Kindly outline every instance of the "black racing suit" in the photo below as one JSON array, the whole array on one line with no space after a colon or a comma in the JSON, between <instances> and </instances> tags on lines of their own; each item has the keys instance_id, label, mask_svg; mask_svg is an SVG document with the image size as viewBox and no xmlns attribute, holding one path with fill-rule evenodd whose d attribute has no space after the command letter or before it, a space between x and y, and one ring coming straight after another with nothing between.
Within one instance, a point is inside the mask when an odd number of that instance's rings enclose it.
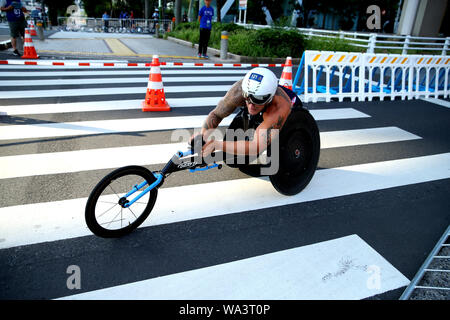
<instances>
[{"instance_id":1,"label":"black racing suit","mask_svg":"<svg viewBox=\"0 0 450 320\"><path fill-rule=\"evenodd\" d=\"M250 129L256 129L263 121L263 115L266 110L268 106L266 106L261 112L255 115L249 115L247 107L242 107L235 117L232 121L227 130L234 130L241 129L245 132ZM287 119L295 112L300 110L304 108L304 107L300 99L296 94L296 93L289 89L279 85L278 87L284 90L291 100L292 102L291 108L291 112ZM231 167L244 167L240 164L237 164L237 156L235 155L228 154L224 157L225 163ZM245 164L247 164L255 159L255 157L245 156ZM250 135L245 137L246 142L252 138ZM231 140L231 138L227 138L227 132L223 140ZM270 147L267 150L267 155L270 156ZM285 125L289 122L286 119ZM233 141L238 141L235 137ZM245 172L252 175L254 175L249 172ZM233 159L233 161L229 160Z\"/></svg>"}]
</instances>

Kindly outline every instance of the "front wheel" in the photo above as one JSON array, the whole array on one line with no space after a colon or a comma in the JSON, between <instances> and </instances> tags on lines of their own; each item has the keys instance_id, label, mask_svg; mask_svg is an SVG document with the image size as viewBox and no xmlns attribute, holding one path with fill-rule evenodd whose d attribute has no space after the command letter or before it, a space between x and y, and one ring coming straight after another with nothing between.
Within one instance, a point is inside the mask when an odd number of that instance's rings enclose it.
<instances>
[{"instance_id":1,"label":"front wheel","mask_svg":"<svg viewBox=\"0 0 450 320\"><path fill-rule=\"evenodd\" d=\"M85 219L88 227L95 235L107 238L116 237L120 237L129 233L135 229L147 218L154 206L157 196L157 188L152 189L131 205L127 207L127 203L137 196L156 180L155 176L146 168L138 166L127 166L115 170L107 175L95 186L88 199L85 211ZM128 193L135 189L139 189L131 195L125 198Z\"/></svg>"}]
</instances>

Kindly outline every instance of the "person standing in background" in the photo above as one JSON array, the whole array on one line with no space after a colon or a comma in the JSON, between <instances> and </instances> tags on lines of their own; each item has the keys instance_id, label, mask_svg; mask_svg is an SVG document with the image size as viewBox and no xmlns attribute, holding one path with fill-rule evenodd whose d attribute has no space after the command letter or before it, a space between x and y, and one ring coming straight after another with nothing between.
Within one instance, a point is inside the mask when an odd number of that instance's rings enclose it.
<instances>
[{"instance_id":1,"label":"person standing in background","mask_svg":"<svg viewBox=\"0 0 450 320\"><path fill-rule=\"evenodd\" d=\"M109 16L106 11L105 11L102 17L104 24L104 32L108 32L109 24Z\"/></svg>"},{"instance_id":2,"label":"person standing in background","mask_svg":"<svg viewBox=\"0 0 450 320\"><path fill-rule=\"evenodd\" d=\"M119 16L120 24L122 28L124 27L124 23L123 19L124 13L125 12L121 11Z\"/></svg>"},{"instance_id":3,"label":"person standing in background","mask_svg":"<svg viewBox=\"0 0 450 320\"><path fill-rule=\"evenodd\" d=\"M155 32L156 30L156 24L158 23L159 17L159 10L157 9L156 8L152 16L153 21L152 30L151 28L150 32Z\"/></svg>"},{"instance_id":4,"label":"person standing in background","mask_svg":"<svg viewBox=\"0 0 450 320\"><path fill-rule=\"evenodd\" d=\"M205 6L202 7L199 12L199 17L198 19L200 23L200 36L198 50L198 57L208 59L207 52L208 45L210 37L212 25L212 19L214 15L214 10L211 6L211 0L205 0Z\"/></svg>"},{"instance_id":5,"label":"person standing in background","mask_svg":"<svg viewBox=\"0 0 450 320\"><path fill-rule=\"evenodd\" d=\"M127 28L128 26L128 12L126 11L124 11L123 18L124 23L124 27Z\"/></svg>"},{"instance_id":6,"label":"person standing in background","mask_svg":"<svg viewBox=\"0 0 450 320\"><path fill-rule=\"evenodd\" d=\"M134 13L132 10L130 13L130 26L133 31L134 29Z\"/></svg>"},{"instance_id":7,"label":"person standing in background","mask_svg":"<svg viewBox=\"0 0 450 320\"><path fill-rule=\"evenodd\" d=\"M23 38L25 34L25 28L27 28L27 23L25 19L24 13L28 12L26 8L22 4L20 0L0 0L0 5L1 11L6 12L6 14L10 30L11 42L13 49L13 54L17 56L21 56L16 46L16 38Z\"/></svg>"}]
</instances>

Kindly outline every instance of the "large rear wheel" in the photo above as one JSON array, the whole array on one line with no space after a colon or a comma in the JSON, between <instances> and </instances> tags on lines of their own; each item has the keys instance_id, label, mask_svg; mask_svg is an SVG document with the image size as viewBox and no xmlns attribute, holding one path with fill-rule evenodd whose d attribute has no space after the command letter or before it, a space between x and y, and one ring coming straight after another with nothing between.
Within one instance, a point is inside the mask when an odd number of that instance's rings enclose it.
<instances>
[{"instance_id":1,"label":"large rear wheel","mask_svg":"<svg viewBox=\"0 0 450 320\"><path fill-rule=\"evenodd\" d=\"M302 191L310 182L316 170L320 153L320 137L318 128L314 119L306 109L292 112L280 133L280 155L279 153L280 162L279 169L277 173L269 177L272 184L277 191L285 195L294 195Z\"/></svg>"}]
</instances>

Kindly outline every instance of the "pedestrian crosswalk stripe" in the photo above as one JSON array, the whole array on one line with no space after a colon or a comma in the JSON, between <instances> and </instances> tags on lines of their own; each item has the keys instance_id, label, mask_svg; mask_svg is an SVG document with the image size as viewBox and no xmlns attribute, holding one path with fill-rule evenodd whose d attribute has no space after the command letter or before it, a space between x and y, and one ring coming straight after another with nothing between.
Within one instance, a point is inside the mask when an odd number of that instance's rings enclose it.
<instances>
[{"instance_id":1,"label":"pedestrian crosswalk stripe","mask_svg":"<svg viewBox=\"0 0 450 320\"><path fill-rule=\"evenodd\" d=\"M0 172L0 179L72 172L120 167L131 164L140 165L162 164L168 161L177 150L187 150L187 143L178 143L108 148L86 150L18 155L0 157L0 167L6 169ZM420 139L419 137L395 127L353 130L326 132L320 133L322 149L402 141Z\"/></svg>"},{"instance_id":2,"label":"pedestrian crosswalk stripe","mask_svg":"<svg viewBox=\"0 0 450 320\"><path fill-rule=\"evenodd\" d=\"M347 166L329 169L318 170L309 185L300 193L294 196L284 196L277 193L267 178L251 178L165 188L159 189L157 203L151 214L141 226L144 227L230 214L331 198L450 178L450 152L434 155ZM0 230L3 240L0 244L0 249L24 245L72 238L91 234L84 221L85 198L66 200L22 205L0 208ZM217 194L225 201L217 202ZM203 195L200 197L193 197L193 195Z\"/></svg>"},{"instance_id":3,"label":"pedestrian crosswalk stripe","mask_svg":"<svg viewBox=\"0 0 450 320\"><path fill-rule=\"evenodd\" d=\"M83 102L58 103L40 104L26 104L18 106L14 105L10 106L0 106L0 115L14 115L37 114L58 113L81 112L96 111L119 110L142 109L142 103L143 99L134 99L130 100L93 101ZM171 108L190 107L216 106L223 96L215 97L201 97L179 98L166 98ZM322 115L324 117L329 114L328 118L333 119L348 119L369 117L369 116L353 108L334 108L332 109L320 109L311 111L315 117Z\"/></svg>"},{"instance_id":4,"label":"pedestrian crosswalk stripe","mask_svg":"<svg viewBox=\"0 0 450 320\"><path fill-rule=\"evenodd\" d=\"M39 104L4 106L0 106L0 115L15 115L38 114L63 113L99 111L142 109L142 103L143 99L127 100L95 101L62 103L44 104ZM166 98L171 108L194 107L215 106L223 98L221 97L206 97L184 98ZM355 110L354 114L359 111Z\"/></svg>"},{"instance_id":5,"label":"pedestrian crosswalk stripe","mask_svg":"<svg viewBox=\"0 0 450 320\"><path fill-rule=\"evenodd\" d=\"M334 148L369 144L393 142L412 140L420 139L422 138L396 127L382 127L378 128L373 128L326 132L320 133L321 137L321 144L323 148Z\"/></svg>"},{"instance_id":6,"label":"pedestrian crosswalk stripe","mask_svg":"<svg viewBox=\"0 0 450 320\"><path fill-rule=\"evenodd\" d=\"M200 128L206 118L205 114L200 116L172 117L145 118L122 120L124 119L76 122L60 123L49 123L26 125L20 125L0 126L0 140L19 139L53 137L115 133L146 131L168 130L186 128ZM226 126L232 122L233 115L222 120L221 125Z\"/></svg>"},{"instance_id":7,"label":"pedestrian crosswalk stripe","mask_svg":"<svg viewBox=\"0 0 450 320\"><path fill-rule=\"evenodd\" d=\"M25 77L29 78L34 77L39 77L39 78L51 76L75 76L79 77L84 76L118 76L141 75L150 75L150 67L146 70L136 70L132 69L124 70L103 70L99 71L95 70L89 71L35 71L31 72L27 71L6 71L4 72L0 71L0 77L10 77L12 80L15 77ZM249 71L245 69L220 69L210 70L212 69L198 70L173 69L166 70L162 69L161 72L164 80L164 75L174 75L178 76L181 75L192 74L200 76L205 75L234 74L244 75Z\"/></svg>"},{"instance_id":8,"label":"pedestrian crosswalk stripe","mask_svg":"<svg viewBox=\"0 0 450 320\"><path fill-rule=\"evenodd\" d=\"M0 80L0 87L27 86L46 86L73 85L104 84L112 84L135 83L148 83L148 77L135 77L131 78L96 78L74 79L53 79L47 80L43 79L38 81L34 80ZM209 82L213 81L218 82L234 82L240 80L243 76L217 76L213 77L168 77L164 79L163 83L182 82L190 83L195 82Z\"/></svg>"},{"instance_id":9,"label":"pedestrian crosswalk stripe","mask_svg":"<svg viewBox=\"0 0 450 320\"><path fill-rule=\"evenodd\" d=\"M0 99L34 98L55 97L68 97L91 96L100 95L105 96L125 94L141 94L145 97L145 84L144 86L134 87L99 88L69 89L39 90L8 91L0 91ZM231 87L231 85L207 85L201 86L195 85L193 86L165 86L164 91L167 93L177 93L200 92L227 92Z\"/></svg>"},{"instance_id":10,"label":"pedestrian crosswalk stripe","mask_svg":"<svg viewBox=\"0 0 450 320\"><path fill-rule=\"evenodd\" d=\"M344 237L240 260L121 285L73 295L61 298L61 300L96 299L102 300L117 299L132 299L204 300L295 300L299 299L326 300L347 300L362 299L408 285L409 280L356 234ZM376 281L370 281L375 271L382 273Z\"/></svg>"},{"instance_id":11,"label":"pedestrian crosswalk stripe","mask_svg":"<svg viewBox=\"0 0 450 320\"><path fill-rule=\"evenodd\" d=\"M450 108L450 102L446 100L433 98L421 98L421 100L431 103L435 104L448 108Z\"/></svg>"},{"instance_id":12,"label":"pedestrian crosswalk stripe","mask_svg":"<svg viewBox=\"0 0 450 320\"><path fill-rule=\"evenodd\" d=\"M114 133L146 131L167 130L185 128L200 128L206 118L206 114L199 116L171 117L150 118L105 120L58 123L46 123L0 126L0 140L23 139L33 138L54 137L84 135ZM351 109L337 109L333 110L310 110L317 121L324 120L351 118L368 117L367 115L358 111ZM226 126L230 124L234 116L233 114L221 121L220 126ZM5 109L0 108L0 112Z\"/></svg>"}]
</instances>

